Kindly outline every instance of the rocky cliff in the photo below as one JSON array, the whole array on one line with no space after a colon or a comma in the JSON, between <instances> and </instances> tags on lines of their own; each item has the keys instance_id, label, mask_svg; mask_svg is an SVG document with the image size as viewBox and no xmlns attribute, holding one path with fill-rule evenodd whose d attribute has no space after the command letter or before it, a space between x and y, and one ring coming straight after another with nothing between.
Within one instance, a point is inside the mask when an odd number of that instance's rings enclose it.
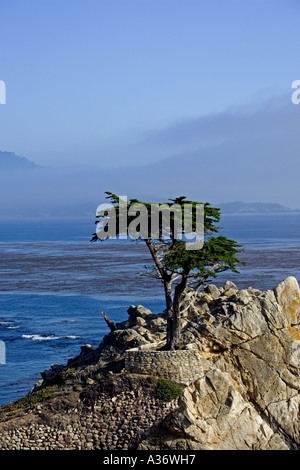
<instances>
[{"instance_id":1,"label":"rocky cliff","mask_svg":"<svg viewBox=\"0 0 300 470\"><path fill-rule=\"evenodd\" d=\"M173 403L169 411L153 416L148 420L133 445L138 449L249 450L285 450L300 449L300 431L299 427L300 407L300 292L297 279L289 277L272 290L262 291L251 288L240 290L229 280L222 289L210 284L201 292L191 297L187 296L182 308L182 351L192 351L199 364L190 383L182 384L179 375L173 378L182 385L182 393ZM64 392L79 390L73 412L78 414L79 406L77 401L84 402L84 397L93 397L91 406L95 405L103 392L103 377L119 377L123 384L121 388L127 403L129 394L143 397L142 381L138 381L137 389L126 390L126 378L136 376L132 371L126 371L125 356L133 352L137 355L144 351L160 351L164 367L153 368L151 376L160 376L167 367L177 367L162 351L165 339L166 327L165 314L155 315L143 306L131 306L128 311L128 320L115 325L115 330L105 336L98 349L85 345L78 356L64 365L53 365L51 369L42 373L42 379L33 390L33 396L56 385ZM121 405L115 411L120 428L114 424L114 433L125 432ZM0 426L3 441L7 428L12 432L12 425L8 425L10 418L7 414ZM139 415L149 415L149 403L143 408L143 400L139 400ZM19 418L25 427L23 414L22 419L14 416L13 429L17 428ZM149 375L149 371L140 369L138 374ZM116 401L120 395L116 392L110 399ZM113 448L107 442L99 448ZM110 427L110 415L104 427ZM91 440L89 448L96 448ZM72 415L71 404L67 412ZM150 394L147 388L145 395Z\"/></svg>"}]
</instances>

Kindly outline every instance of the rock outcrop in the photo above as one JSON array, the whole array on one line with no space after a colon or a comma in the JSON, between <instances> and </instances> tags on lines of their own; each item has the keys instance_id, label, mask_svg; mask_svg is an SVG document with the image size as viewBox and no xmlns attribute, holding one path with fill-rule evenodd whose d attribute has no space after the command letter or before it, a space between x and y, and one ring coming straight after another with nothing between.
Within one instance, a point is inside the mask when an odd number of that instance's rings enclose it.
<instances>
[{"instance_id":1,"label":"rock outcrop","mask_svg":"<svg viewBox=\"0 0 300 470\"><path fill-rule=\"evenodd\" d=\"M300 298L299 284L295 278L289 277L272 290L262 291L251 288L240 290L229 280L222 289L210 284L201 292L190 297L188 293L181 308L182 349L188 349L199 356L199 367L192 383L183 387L183 392L169 414L146 431L136 444L137 448L149 450L157 449L258 450L287 450L300 449ZM77 380L87 384L92 383L98 375L124 372L126 351L146 351L163 350L166 334L166 317L164 313L156 315L143 306L131 306L128 311L129 319L116 324L116 329L104 337L98 348L93 348L89 345L82 346L81 354L64 365L53 365L51 369L42 373L42 379L35 387L35 391L51 385L63 382L71 369L76 370ZM151 372L153 376L160 376L165 368L159 367Z\"/></svg>"},{"instance_id":2,"label":"rock outcrop","mask_svg":"<svg viewBox=\"0 0 300 470\"><path fill-rule=\"evenodd\" d=\"M223 289L218 289L214 286L208 286L205 293L199 294L187 308L183 336L183 342L196 343L200 353L205 359L206 369L194 383L185 389L180 400L180 407L176 415L166 419L162 426L164 436L167 447L174 449L182 448L203 449L300 449L300 428L299 424L300 410L300 336L299 332L300 316L300 293L298 284L295 278L289 277L272 291L262 292L254 289L238 290L234 284L228 282ZM147 442L141 443L141 448L151 448L151 438Z\"/></svg>"}]
</instances>

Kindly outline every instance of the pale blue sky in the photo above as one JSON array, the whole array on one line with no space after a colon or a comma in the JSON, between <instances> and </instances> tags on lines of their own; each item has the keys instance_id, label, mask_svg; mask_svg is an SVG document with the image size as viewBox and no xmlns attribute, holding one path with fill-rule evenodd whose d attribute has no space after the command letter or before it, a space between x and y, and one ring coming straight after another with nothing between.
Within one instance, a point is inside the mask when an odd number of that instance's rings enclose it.
<instances>
[{"instance_id":1,"label":"pale blue sky","mask_svg":"<svg viewBox=\"0 0 300 470\"><path fill-rule=\"evenodd\" d=\"M163 200L181 195L214 203L241 200L247 202L277 202L293 208L300 208L299 174L300 170L300 105L292 104L292 82L300 79L299 57L300 31L299 25L300 7L299 0L0 0L0 79L5 81L7 89L6 105L0 105L0 150L12 151L48 168L33 172L0 174L0 214L55 214L70 206L93 212L102 201L106 190L144 200Z\"/></svg>"},{"instance_id":2,"label":"pale blue sky","mask_svg":"<svg viewBox=\"0 0 300 470\"><path fill-rule=\"evenodd\" d=\"M167 149L147 146L147 135L178 123L226 111L233 108L243 111L257 107L266 100L276 100L285 96L289 104L291 82L300 78L299 61L299 3L291 0L0 0L0 79L7 83L7 104L0 107L0 149L23 155L41 165L99 164L104 166L133 164L158 160L169 155Z\"/></svg>"}]
</instances>

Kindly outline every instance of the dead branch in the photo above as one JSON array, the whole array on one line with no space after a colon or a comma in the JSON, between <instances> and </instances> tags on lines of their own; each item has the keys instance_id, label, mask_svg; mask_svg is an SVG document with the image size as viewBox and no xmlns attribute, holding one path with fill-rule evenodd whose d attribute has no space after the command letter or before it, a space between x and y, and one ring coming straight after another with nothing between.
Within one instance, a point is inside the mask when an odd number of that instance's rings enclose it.
<instances>
[{"instance_id":1,"label":"dead branch","mask_svg":"<svg viewBox=\"0 0 300 470\"><path fill-rule=\"evenodd\" d=\"M109 319L105 313L104 313L102 309L101 312L107 324L110 329L111 333L112 332L116 330L116 327L114 323L110 320Z\"/></svg>"}]
</instances>

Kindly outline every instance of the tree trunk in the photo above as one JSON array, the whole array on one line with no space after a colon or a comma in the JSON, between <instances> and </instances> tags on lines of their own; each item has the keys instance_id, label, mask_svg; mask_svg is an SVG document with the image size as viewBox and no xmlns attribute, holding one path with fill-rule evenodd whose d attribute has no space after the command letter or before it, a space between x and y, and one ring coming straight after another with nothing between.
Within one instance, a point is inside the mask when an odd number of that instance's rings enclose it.
<instances>
[{"instance_id":1,"label":"tree trunk","mask_svg":"<svg viewBox=\"0 0 300 470\"><path fill-rule=\"evenodd\" d=\"M171 283L166 281L164 283L165 295L167 311L167 324L166 341L167 339L166 349L170 349L170 345L173 337L173 309L172 294Z\"/></svg>"},{"instance_id":2,"label":"tree trunk","mask_svg":"<svg viewBox=\"0 0 300 470\"><path fill-rule=\"evenodd\" d=\"M172 318L170 328L169 337L169 341L167 341L167 346L169 350L175 350L179 348L181 336L180 319L180 305L183 295L185 289L187 284L187 278L183 277L181 282L175 287L174 297L172 305Z\"/></svg>"}]
</instances>

